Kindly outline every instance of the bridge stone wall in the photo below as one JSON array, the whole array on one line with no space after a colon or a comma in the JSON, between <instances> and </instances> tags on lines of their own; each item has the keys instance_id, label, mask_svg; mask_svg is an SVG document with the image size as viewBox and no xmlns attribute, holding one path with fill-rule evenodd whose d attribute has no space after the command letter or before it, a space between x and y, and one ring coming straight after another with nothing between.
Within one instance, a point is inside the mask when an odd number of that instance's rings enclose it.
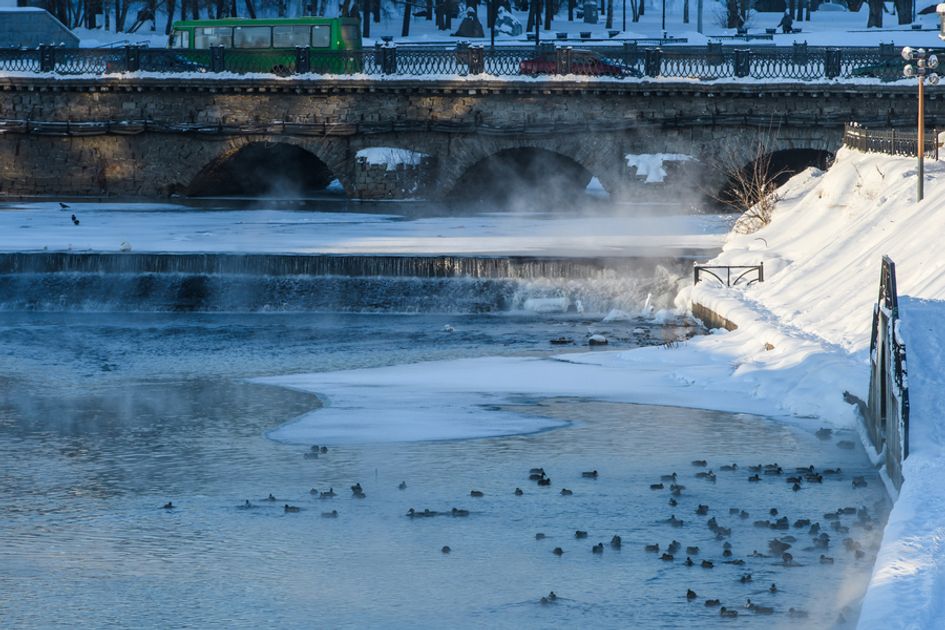
<instances>
[{"instance_id":1,"label":"bridge stone wall","mask_svg":"<svg viewBox=\"0 0 945 630\"><path fill-rule=\"evenodd\" d=\"M570 158L596 176L607 190L620 194L640 182L624 160L624 154L675 153L692 155L697 161L682 168L687 187L719 185L724 177L718 166L720 155L746 163L754 159L758 140L764 138L769 150L814 149L835 152L841 144L843 123L851 120L886 126L914 124L916 101L913 86L773 84L769 83L490 81L356 81L238 80L9 78L0 80L0 121L32 121L32 133L23 125L0 135L0 195L102 195L158 197L185 192L203 168L253 142L293 144L310 152L327 165L348 192L364 197L417 196L418 189L434 199L448 194L468 169L501 150L525 148L545 149ZM398 147L431 155L419 168L368 173L355 157L358 150L373 147ZM928 124L945 123L945 100L932 93L927 104ZM38 122L70 122L51 131ZM654 188L663 191L678 188L678 180Z\"/></svg>"}]
</instances>

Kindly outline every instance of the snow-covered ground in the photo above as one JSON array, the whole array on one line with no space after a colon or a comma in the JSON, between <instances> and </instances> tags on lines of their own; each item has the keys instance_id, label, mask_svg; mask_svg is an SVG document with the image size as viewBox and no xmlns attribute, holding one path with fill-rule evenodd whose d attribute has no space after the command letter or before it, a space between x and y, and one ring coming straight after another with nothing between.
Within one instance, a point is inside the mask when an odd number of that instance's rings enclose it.
<instances>
[{"instance_id":1,"label":"snow-covered ground","mask_svg":"<svg viewBox=\"0 0 945 630\"><path fill-rule=\"evenodd\" d=\"M408 219L398 213L398 204L390 204L390 214L295 211L265 209L200 211L174 204L72 203L63 211L58 202L40 203L0 203L0 251L44 250L57 251L120 251L124 241L136 252L254 252L339 254L502 255L588 256L672 255L686 249L709 250L719 248L732 219L727 215L680 215L674 205L626 206L621 215L579 217L538 213L498 213L460 217L435 217ZM81 223L74 225L70 217L74 212Z\"/></svg>"},{"instance_id":2,"label":"snow-covered ground","mask_svg":"<svg viewBox=\"0 0 945 630\"><path fill-rule=\"evenodd\" d=\"M581 396L614 401L671 404L774 416L802 426L856 426L855 410L843 401L844 390L866 398L871 314L877 294L881 256L888 253L897 264L904 334L908 345L912 413L911 454L904 466L905 481L889 521L860 620L860 628L941 628L945 598L945 497L939 481L945 477L945 432L941 427L945 396L945 353L940 337L945 301L945 258L940 247L945 229L945 164L928 164L926 200L915 203L915 160L863 154L843 149L827 174L808 169L783 187L773 223L752 235L731 235L716 262L723 264L766 264L766 283L730 290L703 283L679 296L680 308L695 299L739 324L738 330L667 345L620 352L595 352L540 359L495 358L266 379L323 395L329 406L280 429L272 436L291 441L317 441L323 438L362 440L373 432L385 440L481 435L481 429L496 430L495 406L522 396ZM341 426L354 415L377 417L373 427L353 426L349 436ZM421 425L435 426L441 418L450 428L426 435Z\"/></svg>"}]
</instances>

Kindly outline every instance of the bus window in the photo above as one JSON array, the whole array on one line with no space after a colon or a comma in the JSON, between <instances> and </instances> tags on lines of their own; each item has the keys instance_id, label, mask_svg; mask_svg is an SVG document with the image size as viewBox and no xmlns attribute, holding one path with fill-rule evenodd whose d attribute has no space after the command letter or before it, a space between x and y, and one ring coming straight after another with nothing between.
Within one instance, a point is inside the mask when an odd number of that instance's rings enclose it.
<instances>
[{"instance_id":1,"label":"bus window","mask_svg":"<svg viewBox=\"0 0 945 630\"><path fill-rule=\"evenodd\" d=\"M252 27L235 27L233 34L233 45L237 48L270 48L272 43L271 40L271 27L265 26L256 26Z\"/></svg>"},{"instance_id":2,"label":"bus window","mask_svg":"<svg viewBox=\"0 0 945 630\"><path fill-rule=\"evenodd\" d=\"M358 25L348 24L341 24L340 26L343 48L349 50L356 50L361 48L361 37Z\"/></svg>"},{"instance_id":3,"label":"bus window","mask_svg":"<svg viewBox=\"0 0 945 630\"><path fill-rule=\"evenodd\" d=\"M308 47L310 44L310 35L308 26L274 26L272 30L273 32L273 48L290 48L298 46Z\"/></svg>"},{"instance_id":4,"label":"bus window","mask_svg":"<svg viewBox=\"0 0 945 630\"><path fill-rule=\"evenodd\" d=\"M232 47L232 29L228 27L201 27L196 30L195 35L195 48L202 49L207 49L213 45L222 45L228 48Z\"/></svg>"},{"instance_id":5,"label":"bus window","mask_svg":"<svg viewBox=\"0 0 945 630\"><path fill-rule=\"evenodd\" d=\"M326 24L327 25L317 25L312 27L312 48L327 48L331 46L331 26Z\"/></svg>"},{"instance_id":6,"label":"bus window","mask_svg":"<svg viewBox=\"0 0 945 630\"><path fill-rule=\"evenodd\" d=\"M189 48L189 31L184 31L178 30L173 33L171 41L171 48Z\"/></svg>"}]
</instances>

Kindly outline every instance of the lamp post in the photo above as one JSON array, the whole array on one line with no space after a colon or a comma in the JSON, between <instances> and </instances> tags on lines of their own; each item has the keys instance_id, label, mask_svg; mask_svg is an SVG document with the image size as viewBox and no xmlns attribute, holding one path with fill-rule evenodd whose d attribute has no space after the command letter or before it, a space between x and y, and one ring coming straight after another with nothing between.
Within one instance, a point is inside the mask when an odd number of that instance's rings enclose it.
<instances>
[{"instance_id":1,"label":"lamp post","mask_svg":"<svg viewBox=\"0 0 945 630\"><path fill-rule=\"evenodd\" d=\"M927 76L930 85L936 85L939 81L938 75L932 71L938 66L938 60L936 56L923 48L915 49L906 46L901 52L903 59L907 62L902 73L908 78L917 77L918 81L918 127L917 148L918 168L917 201L921 201L924 197L924 84Z\"/></svg>"}]
</instances>

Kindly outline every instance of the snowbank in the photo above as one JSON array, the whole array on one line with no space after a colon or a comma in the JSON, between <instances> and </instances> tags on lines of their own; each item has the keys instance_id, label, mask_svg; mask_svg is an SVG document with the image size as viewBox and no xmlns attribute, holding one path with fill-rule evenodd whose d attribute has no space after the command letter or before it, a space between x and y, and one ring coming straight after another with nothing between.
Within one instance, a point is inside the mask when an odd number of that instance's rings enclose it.
<instances>
[{"instance_id":1,"label":"snowbank","mask_svg":"<svg viewBox=\"0 0 945 630\"><path fill-rule=\"evenodd\" d=\"M872 308L877 296L881 255L888 254L896 263L903 333L906 337L911 401L911 453L904 466L905 481L889 520L860 617L860 628L942 628L945 611L945 495L938 480L945 478L945 432L942 427L945 392L945 346L940 339L945 307L945 259L941 245L945 227L945 165L933 162L927 166L926 200L915 203L915 160L863 154L843 149L826 175L812 169L792 179L781 191L782 196L772 224L752 235L731 235L716 263L725 264L754 264L765 261L766 283L731 292L704 283L690 291L690 297L738 323L737 339L748 321L748 334L776 333L772 355L784 351L798 360L801 346L817 347L827 352L814 362L815 371L802 373L808 380L829 379L810 388L810 413L836 413L837 400L844 389L867 397L868 353ZM773 370L762 382L779 381L777 362L761 360L760 369ZM825 370L824 357L836 362L837 371Z\"/></svg>"}]
</instances>

